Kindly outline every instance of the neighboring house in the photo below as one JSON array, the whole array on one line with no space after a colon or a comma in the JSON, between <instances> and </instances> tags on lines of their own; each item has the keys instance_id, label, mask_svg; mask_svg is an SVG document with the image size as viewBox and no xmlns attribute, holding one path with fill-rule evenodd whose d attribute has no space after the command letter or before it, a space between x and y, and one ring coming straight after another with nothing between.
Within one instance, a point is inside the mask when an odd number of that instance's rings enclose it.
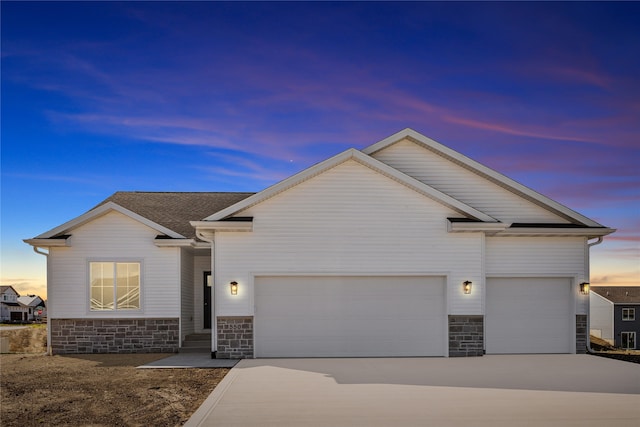
<instances>
[{"instance_id":1,"label":"neighboring house","mask_svg":"<svg viewBox=\"0 0 640 427\"><path fill-rule=\"evenodd\" d=\"M173 193L117 192L89 211L26 242L48 258L48 318L52 353L176 351L190 333L212 333L212 357L470 356L503 353L573 353L586 351L589 296L580 292L581 284L589 281L589 247L614 231L408 128L363 150L349 149L258 193Z\"/></svg>"},{"instance_id":2,"label":"neighboring house","mask_svg":"<svg viewBox=\"0 0 640 427\"><path fill-rule=\"evenodd\" d=\"M26 312L28 316L25 320L32 321L36 321L41 319L46 316L46 304L39 296L35 295L26 295L24 296L19 296L17 299L18 303L27 310Z\"/></svg>"},{"instance_id":3,"label":"neighboring house","mask_svg":"<svg viewBox=\"0 0 640 427\"><path fill-rule=\"evenodd\" d=\"M0 286L0 321L7 322L13 322L26 321L28 316L28 309L20 304L18 301L19 293L11 286Z\"/></svg>"},{"instance_id":4,"label":"neighboring house","mask_svg":"<svg viewBox=\"0 0 640 427\"><path fill-rule=\"evenodd\" d=\"M639 349L638 338L640 338L640 286L595 286L591 288L590 299L590 334L602 339L619 348L630 349Z\"/></svg>"}]
</instances>

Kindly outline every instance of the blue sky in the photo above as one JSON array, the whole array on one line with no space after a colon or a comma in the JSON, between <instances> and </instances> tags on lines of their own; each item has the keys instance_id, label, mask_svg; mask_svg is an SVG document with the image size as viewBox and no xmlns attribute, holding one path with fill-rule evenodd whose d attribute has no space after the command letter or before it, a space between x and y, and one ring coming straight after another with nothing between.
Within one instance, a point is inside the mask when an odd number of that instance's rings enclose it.
<instances>
[{"instance_id":1,"label":"blue sky","mask_svg":"<svg viewBox=\"0 0 640 427\"><path fill-rule=\"evenodd\" d=\"M1 283L14 285L18 291L44 294L45 259L22 242L81 214L116 191L257 191L349 147L364 148L408 126L618 231L592 250L592 284L640 284L640 30L637 25L640 3L519 3L256 2L1 2L2 15L2 159L2 234Z\"/></svg>"}]
</instances>

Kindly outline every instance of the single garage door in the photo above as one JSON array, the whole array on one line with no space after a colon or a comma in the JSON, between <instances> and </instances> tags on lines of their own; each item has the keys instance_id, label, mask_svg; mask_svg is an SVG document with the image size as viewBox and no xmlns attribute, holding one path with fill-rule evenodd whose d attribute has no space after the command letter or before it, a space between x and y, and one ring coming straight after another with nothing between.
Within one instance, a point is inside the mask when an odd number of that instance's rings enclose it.
<instances>
[{"instance_id":1,"label":"single garage door","mask_svg":"<svg viewBox=\"0 0 640 427\"><path fill-rule=\"evenodd\" d=\"M256 357L381 357L404 356L445 356L446 338L445 281L444 277L373 277L281 276L281 277L255 277L255 307L254 339Z\"/></svg>"},{"instance_id":2,"label":"single garage door","mask_svg":"<svg viewBox=\"0 0 640 427\"><path fill-rule=\"evenodd\" d=\"M571 279L565 278L488 278L487 282L486 297L485 340L487 354L539 353L570 353L574 342L573 337L574 328L571 287Z\"/></svg>"}]
</instances>

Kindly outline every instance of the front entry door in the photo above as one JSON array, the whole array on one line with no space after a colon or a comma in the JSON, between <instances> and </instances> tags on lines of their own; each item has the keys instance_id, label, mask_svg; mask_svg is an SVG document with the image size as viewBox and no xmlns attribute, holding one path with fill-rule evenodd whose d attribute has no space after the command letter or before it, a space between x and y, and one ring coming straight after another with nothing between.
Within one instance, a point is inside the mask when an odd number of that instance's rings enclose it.
<instances>
[{"instance_id":1,"label":"front entry door","mask_svg":"<svg viewBox=\"0 0 640 427\"><path fill-rule=\"evenodd\" d=\"M212 285L212 281L211 272L204 272L204 278L203 282L204 286L204 326L203 324L204 329L211 329L211 307L212 291L211 293Z\"/></svg>"}]
</instances>

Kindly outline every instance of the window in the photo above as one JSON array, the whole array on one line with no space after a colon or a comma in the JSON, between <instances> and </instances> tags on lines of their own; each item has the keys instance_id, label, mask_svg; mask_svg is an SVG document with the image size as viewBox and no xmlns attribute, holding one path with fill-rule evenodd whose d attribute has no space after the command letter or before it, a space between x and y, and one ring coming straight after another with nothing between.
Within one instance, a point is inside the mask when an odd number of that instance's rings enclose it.
<instances>
[{"instance_id":1,"label":"window","mask_svg":"<svg viewBox=\"0 0 640 427\"><path fill-rule=\"evenodd\" d=\"M634 321L635 319L635 308L622 308L622 320L625 321Z\"/></svg>"},{"instance_id":2,"label":"window","mask_svg":"<svg viewBox=\"0 0 640 427\"><path fill-rule=\"evenodd\" d=\"M636 333L634 332L622 332L621 335L621 347L625 349L635 349L636 347Z\"/></svg>"},{"instance_id":3,"label":"window","mask_svg":"<svg viewBox=\"0 0 640 427\"><path fill-rule=\"evenodd\" d=\"M136 262L90 262L90 307L92 311L119 310L133 310L140 309L140 263Z\"/></svg>"}]
</instances>

